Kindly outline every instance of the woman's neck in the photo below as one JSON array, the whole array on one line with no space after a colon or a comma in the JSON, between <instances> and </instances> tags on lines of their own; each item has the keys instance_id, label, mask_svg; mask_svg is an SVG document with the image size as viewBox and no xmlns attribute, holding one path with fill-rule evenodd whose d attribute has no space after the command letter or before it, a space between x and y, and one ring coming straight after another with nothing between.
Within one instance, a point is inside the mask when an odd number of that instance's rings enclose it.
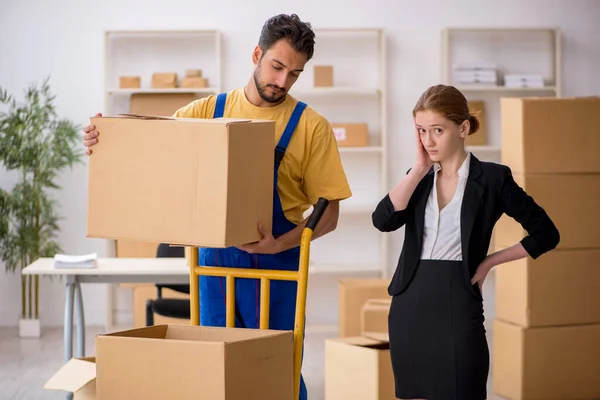
<instances>
[{"instance_id":1,"label":"woman's neck","mask_svg":"<svg viewBox=\"0 0 600 400\"><path fill-rule=\"evenodd\" d=\"M462 147L461 150L457 151L452 157L446 160L440 162L441 169L440 173L446 177L453 177L457 175L458 171L465 160L467 156L467 151Z\"/></svg>"}]
</instances>

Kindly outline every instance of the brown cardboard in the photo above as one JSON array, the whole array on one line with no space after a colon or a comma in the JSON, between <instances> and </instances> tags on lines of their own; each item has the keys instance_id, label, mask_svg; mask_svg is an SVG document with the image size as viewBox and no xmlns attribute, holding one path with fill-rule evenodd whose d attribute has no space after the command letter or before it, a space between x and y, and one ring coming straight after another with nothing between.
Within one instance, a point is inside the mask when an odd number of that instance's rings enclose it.
<instances>
[{"instance_id":1,"label":"brown cardboard","mask_svg":"<svg viewBox=\"0 0 600 400\"><path fill-rule=\"evenodd\" d=\"M485 102L481 100L473 100L468 102L469 111L476 116L479 122L479 127L476 133L467 136L465 140L465 144L471 146L488 145L487 136L487 128L485 112Z\"/></svg>"},{"instance_id":2,"label":"brown cardboard","mask_svg":"<svg viewBox=\"0 0 600 400\"><path fill-rule=\"evenodd\" d=\"M492 343L492 369L493 391L501 396L514 400L541 399L547 400L570 399L600 399L600 324L559 327L525 328L494 319L493 330L494 339Z\"/></svg>"},{"instance_id":3,"label":"brown cardboard","mask_svg":"<svg viewBox=\"0 0 600 400\"><path fill-rule=\"evenodd\" d=\"M148 115L172 116L178 109L185 106L199 98L193 93L136 93L131 96L129 114Z\"/></svg>"},{"instance_id":4,"label":"brown cardboard","mask_svg":"<svg viewBox=\"0 0 600 400\"><path fill-rule=\"evenodd\" d=\"M70 392L74 394L73 400L96 400L96 365L94 356L85 358L73 358L61 367L44 385L44 389L53 390L58 390Z\"/></svg>"},{"instance_id":5,"label":"brown cardboard","mask_svg":"<svg viewBox=\"0 0 600 400\"><path fill-rule=\"evenodd\" d=\"M370 299L363 305L361 312L361 335L367 337L389 340L388 325L388 319L391 303L391 299Z\"/></svg>"},{"instance_id":6,"label":"brown cardboard","mask_svg":"<svg viewBox=\"0 0 600 400\"><path fill-rule=\"evenodd\" d=\"M197 76L193 77L183 77L181 87L184 88L207 88L208 86L208 80L205 78Z\"/></svg>"},{"instance_id":7,"label":"brown cardboard","mask_svg":"<svg viewBox=\"0 0 600 400\"><path fill-rule=\"evenodd\" d=\"M120 83L119 87L122 88L140 88L141 84L141 78L138 76L123 76L119 79Z\"/></svg>"},{"instance_id":8,"label":"brown cardboard","mask_svg":"<svg viewBox=\"0 0 600 400\"><path fill-rule=\"evenodd\" d=\"M325 399L330 400L395 400L394 382L388 342L361 337L350 337L346 338L325 339Z\"/></svg>"},{"instance_id":9,"label":"brown cardboard","mask_svg":"<svg viewBox=\"0 0 600 400\"><path fill-rule=\"evenodd\" d=\"M163 325L96 336L97 366L97 400L129 400L133 392L138 399L151 400L175 399L182 400L210 399L215 400L293 400L293 333L289 331L217 328L193 326Z\"/></svg>"},{"instance_id":10,"label":"brown cardboard","mask_svg":"<svg viewBox=\"0 0 600 400\"><path fill-rule=\"evenodd\" d=\"M201 77L203 76L202 71L201 69L187 69L185 72L185 76L188 77Z\"/></svg>"},{"instance_id":11,"label":"brown cardboard","mask_svg":"<svg viewBox=\"0 0 600 400\"><path fill-rule=\"evenodd\" d=\"M155 258L157 254L158 243L148 242L139 242L127 240L116 240L116 257L121 258Z\"/></svg>"},{"instance_id":12,"label":"brown cardboard","mask_svg":"<svg viewBox=\"0 0 600 400\"><path fill-rule=\"evenodd\" d=\"M164 73L154 73L152 76L152 88L173 88L177 87L177 73L166 72Z\"/></svg>"},{"instance_id":13,"label":"brown cardboard","mask_svg":"<svg viewBox=\"0 0 600 400\"><path fill-rule=\"evenodd\" d=\"M368 135L368 127L366 123L332 123L331 125L336 139L339 146L368 146L369 142Z\"/></svg>"},{"instance_id":14,"label":"brown cardboard","mask_svg":"<svg viewBox=\"0 0 600 400\"><path fill-rule=\"evenodd\" d=\"M552 326L596 323L600 323L600 249L590 249L586 250L556 250L548 253L535 260L529 258L515 261L495 267L496 293L496 318L526 327Z\"/></svg>"},{"instance_id":15,"label":"brown cardboard","mask_svg":"<svg viewBox=\"0 0 600 400\"><path fill-rule=\"evenodd\" d=\"M600 200L600 174L569 174L529 175L525 176L514 174L515 181L542 206L556 225L560 233L560 242L557 248L564 249L600 248L600 212L598 212L598 204ZM517 244L526 234L521 225L506 215L502 215L495 228L495 243L502 248Z\"/></svg>"},{"instance_id":16,"label":"brown cardboard","mask_svg":"<svg viewBox=\"0 0 600 400\"><path fill-rule=\"evenodd\" d=\"M361 336L361 311L366 302L372 299L390 299L387 289L390 281L385 279L364 279L359 278L355 279L341 279L338 286L339 294L339 336L344 337Z\"/></svg>"},{"instance_id":17,"label":"brown cardboard","mask_svg":"<svg viewBox=\"0 0 600 400\"><path fill-rule=\"evenodd\" d=\"M600 173L600 98L545 98L501 98L501 161L512 168L515 173L525 174L544 173Z\"/></svg>"},{"instance_id":18,"label":"brown cardboard","mask_svg":"<svg viewBox=\"0 0 600 400\"><path fill-rule=\"evenodd\" d=\"M260 240L259 223L269 232L272 224L274 121L223 119L150 118L124 116L120 117L93 117L90 122L95 125L100 135L89 162L87 237L118 239L210 247L226 247Z\"/></svg>"},{"instance_id":19,"label":"brown cardboard","mask_svg":"<svg viewBox=\"0 0 600 400\"><path fill-rule=\"evenodd\" d=\"M314 66L314 87L330 87L334 86L333 70L333 66Z\"/></svg>"}]
</instances>

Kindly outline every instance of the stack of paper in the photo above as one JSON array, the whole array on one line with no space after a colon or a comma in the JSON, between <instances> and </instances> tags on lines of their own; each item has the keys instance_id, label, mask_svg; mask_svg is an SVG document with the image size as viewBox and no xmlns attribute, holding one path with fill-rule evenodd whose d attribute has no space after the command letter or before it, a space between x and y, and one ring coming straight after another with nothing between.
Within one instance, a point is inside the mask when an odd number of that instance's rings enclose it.
<instances>
[{"instance_id":1,"label":"stack of paper","mask_svg":"<svg viewBox=\"0 0 600 400\"><path fill-rule=\"evenodd\" d=\"M458 84L465 85L497 85L498 78L498 74L495 63L473 63L471 64L458 64L454 65L453 70L454 81Z\"/></svg>"},{"instance_id":2,"label":"stack of paper","mask_svg":"<svg viewBox=\"0 0 600 400\"><path fill-rule=\"evenodd\" d=\"M543 78L541 74L506 74L504 78L506 87L528 87L541 88L545 86Z\"/></svg>"},{"instance_id":3,"label":"stack of paper","mask_svg":"<svg viewBox=\"0 0 600 400\"><path fill-rule=\"evenodd\" d=\"M54 268L97 268L97 256L96 252L91 254L83 255L74 255L56 254L54 258Z\"/></svg>"}]
</instances>

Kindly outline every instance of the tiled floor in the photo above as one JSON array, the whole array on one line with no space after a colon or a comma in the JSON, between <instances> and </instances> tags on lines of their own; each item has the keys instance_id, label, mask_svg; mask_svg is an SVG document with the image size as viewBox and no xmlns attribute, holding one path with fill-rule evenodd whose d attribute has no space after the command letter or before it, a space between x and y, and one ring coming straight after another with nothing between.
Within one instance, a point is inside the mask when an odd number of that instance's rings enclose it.
<instances>
[{"instance_id":1,"label":"tiled floor","mask_svg":"<svg viewBox=\"0 0 600 400\"><path fill-rule=\"evenodd\" d=\"M6 329L0 329L0 400L12 400L65 399L64 393L44 390L43 386L45 382L63 363L63 346L62 329L44 329L42 339L19 339L17 329ZM324 340L329 337L335 336L335 332L308 331L306 337L306 346L305 359L303 371L308 388L310 400L324 400ZM490 322L493 317L493 280L488 278L484 292L485 299L491 299L485 302L488 337L491 346L492 335ZM91 327L87 331L87 354L93 354L93 339L95 334L100 333L100 329ZM489 400L500 400L501 398L492 394L490 379L489 388Z\"/></svg>"}]
</instances>

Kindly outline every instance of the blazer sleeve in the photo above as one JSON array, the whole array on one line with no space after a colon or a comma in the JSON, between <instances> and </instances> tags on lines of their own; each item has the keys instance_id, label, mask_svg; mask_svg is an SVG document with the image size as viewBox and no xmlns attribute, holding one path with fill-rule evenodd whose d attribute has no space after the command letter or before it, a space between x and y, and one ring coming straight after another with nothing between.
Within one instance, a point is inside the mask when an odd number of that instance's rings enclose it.
<instances>
[{"instance_id":1,"label":"blazer sleeve","mask_svg":"<svg viewBox=\"0 0 600 400\"><path fill-rule=\"evenodd\" d=\"M560 240L560 235L557 228L544 209L536 203L534 199L523 190L515 181L509 167L505 167L503 183L502 184L502 199L504 211L507 215L517 221L527 232L527 236L523 238L520 242L530 256L534 259L549 251L554 249L558 244Z\"/></svg>"},{"instance_id":2,"label":"blazer sleeve","mask_svg":"<svg viewBox=\"0 0 600 400\"><path fill-rule=\"evenodd\" d=\"M420 184L418 184L405 209L396 211L389 195L389 193L379 202L375 210L372 214L372 220L374 227L383 232L391 232L400 228L406 224L407 218L413 207L413 199L419 187ZM406 173L410 172L410 168Z\"/></svg>"}]
</instances>

